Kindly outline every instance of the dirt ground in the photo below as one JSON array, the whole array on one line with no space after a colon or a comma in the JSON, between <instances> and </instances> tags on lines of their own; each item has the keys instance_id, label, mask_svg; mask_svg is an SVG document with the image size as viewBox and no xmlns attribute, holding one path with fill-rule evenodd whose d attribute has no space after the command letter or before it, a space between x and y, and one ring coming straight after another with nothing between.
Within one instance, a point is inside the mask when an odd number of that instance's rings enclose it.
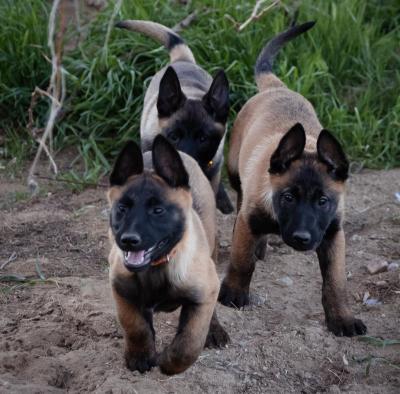
<instances>
[{"instance_id":1,"label":"dirt ground","mask_svg":"<svg viewBox=\"0 0 400 394\"><path fill-rule=\"evenodd\" d=\"M17 274L29 279L22 282L0 282L0 393L47 393L70 392L123 393L331 393L400 393L400 345L381 346L355 338L337 338L326 330L321 302L321 280L316 255L293 252L276 237L270 238L266 262L258 262L251 289L265 301L240 311L218 305L220 320L229 332L232 341L227 348L219 350L205 349L195 364L183 374L171 377L163 376L157 368L144 375L126 370L123 360L123 340L114 310L107 278L107 233L108 215L104 189L89 189L77 195L61 184L43 184L38 197L28 198L21 182L7 180L4 174L0 180L0 266L8 262L0 271L0 275ZM346 222L348 287L350 303L354 311L368 326L368 335L383 339L400 339L400 270L371 275L364 268L371 262L400 260L400 203L396 201L394 193L400 191L400 170L382 172L363 172L352 177L349 185ZM221 278L228 262L230 242L234 216L219 216L220 254L218 269ZM170 341L177 325L177 312L156 315L155 324L158 350ZM363 305L363 297L367 292L382 303L374 306Z\"/></svg>"}]
</instances>

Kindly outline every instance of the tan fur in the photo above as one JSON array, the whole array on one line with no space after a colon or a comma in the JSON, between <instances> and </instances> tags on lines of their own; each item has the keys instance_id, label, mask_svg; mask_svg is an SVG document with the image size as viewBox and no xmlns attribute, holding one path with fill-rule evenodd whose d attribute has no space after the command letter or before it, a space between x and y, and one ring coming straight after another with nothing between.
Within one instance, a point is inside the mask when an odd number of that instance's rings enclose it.
<instances>
[{"instance_id":1,"label":"tan fur","mask_svg":"<svg viewBox=\"0 0 400 394\"><path fill-rule=\"evenodd\" d=\"M149 355L154 358L156 355L154 342L151 331L146 321L138 311L136 307L127 301L122 297L119 296L117 292L113 289L113 295L117 310L119 320L124 332L124 336L126 345L125 352L125 358L128 365L132 358L137 358L144 354Z\"/></svg>"},{"instance_id":2,"label":"tan fur","mask_svg":"<svg viewBox=\"0 0 400 394\"><path fill-rule=\"evenodd\" d=\"M185 213L186 223L184 234L182 238L174 248L166 268L168 280L172 287L182 295L192 293L196 294L196 304L183 306L181 314L188 315L188 321L178 333L171 344L167 346L157 359L157 363L162 371L167 374L179 373L185 370L195 361L202 350L209 335L221 333L226 334L219 324L214 310L219 290L219 281L212 256L216 245L215 238L216 234L215 221L215 199L210 184L195 161L187 155L180 153L190 180L190 190L180 188L174 189L167 187L162 179L152 172L147 171L155 181L164 185L166 198L173 203L178 204ZM119 320L123 328L126 345L125 356L128 367L134 370L137 360L142 358L151 359L155 356L155 346L150 327L138 309L114 290L114 299L116 303ZM118 247L110 230L111 250L109 255L110 273L110 281L113 286L115 279L130 282L135 274L126 269L123 262L123 253ZM125 189L141 175L131 177L125 186L110 188L107 196L111 207L121 197ZM144 156L144 163L147 168L152 156L147 152ZM209 331L211 321L212 330Z\"/></svg>"},{"instance_id":3,"label":"tan fur","mask_svg":"<svg viewBox=\"0 0 400 394\"><path fill-rule=\"evenodd\" d=\"M157 104L160 82L165 73L166 69L170 66L174 69L178 77L181 89L187 99L199 101L204 97L209 90L213 81L212 77L204 70L195 63L195 59L190 49L185 43L177 43L170 49L170 35L175 35L178 42L182 39L171 29L155 22L139 20L126 20L118 23L118 26L133 31L142 33L152 38L161 43L168 49L170 57L170 64L164 67L153 76L147 89L145 94L142 113L140 123L140 135L142 151L145 152L151 150L153 139L170 125L173 125L176 117L183 113L178 111L177 113L167 118L159 118L158 113ZM215 196L220 189L221 170L223 163L223 152L227 125L214 121L214 129L220 131L221 140L215 154L210 162L213 166L212 170L213 176L210 180Z\"/></svg>"},{"instance_id":4,"label":"tan fur","mask_svg":"<svg viewBox=\"0 0 400 394\"><path fill-rule=\"evenodd\" d=\"M272 197L275 190L280 190L286 185L290 185L292 176L301 164L300 160L293 162L288 172L280 175L272 175L268 172L271 157L284 134L297 123L301 123L306 133L305 153L313 153L317 159L316 144L319 133L323 129L312 106L303 96L290 90L273 74L262 74L256 79L260 93L249 99L237 116L232 131L229 150L228 169L231 179L236 176L240 177L241 187L238 191L238 216L235 224L229 268L223 283L223 297L229 296L238 299L248 292L249 287L256 260L256 248L262 237L251 234L249 218L256 207L260 208L272 218L276 220L272 204ZM359 324L358 331L363 323L355 320L346 302L345 245L343 230L339 230L332 241L322 243L319 248L319 259L324 280L323 293L323 302L328 326L332 331L353 330L352 325ZM316 159L312 164L321 175L326 185L339 196L338 211L343 220L345 186L344 182L336 182L328 176L326 166Z\"/></svg>"},{"instance_id":5,"label":"tan fur","mask_svg":"<svg viewBox=\"0 0 400 394\"><path fill-rule=\"evenodd\" d=\"M136 20L126 20L122 22L121 21L120 26L129 30L141 33L150 37L164 45L166 47L168 47L169 41L169 34L176 35L176 34L173 30L155 22L150 21ZM195 59L192 52L186 44L179 44L174 47L170 52L170 59L171 63L178 61L185 61L195 63Z\"/></svg>"},{"instance_id":6,"label":"tan fur","mask_svg":"<svg viewBox=\"0 0 400 394\"><path fill-rule=\"evenodd\" d=\"M160 133L161 129L165 127L173 121L173 118L165 119L158 119L157 102L160 82L168 66L166 66L156 73L152 79L145 95L143 108L140 125L141 135L142 142L151 141ZM182 91L188 99L200 100L211 86L212 80L211 76L200 67L194 64L178 60L171 64L178 75L185 73L186 78L180 77L179 79ZM199 89L196 81L199 81L203 86L207 86L207 90Z\"/></svg>"},{"instance_id":7,"label":"tan fur","mask_svg":"<svg viewBox=\"0 0 400 394\"><path fill-rule=\"evenodd\" d=\"M261 92L268 89L275 88L283 87L285 86L283 82L273 74L271 73L262 73L256 75L256 82L259 92Z\"/></svg>"}]
</instances>

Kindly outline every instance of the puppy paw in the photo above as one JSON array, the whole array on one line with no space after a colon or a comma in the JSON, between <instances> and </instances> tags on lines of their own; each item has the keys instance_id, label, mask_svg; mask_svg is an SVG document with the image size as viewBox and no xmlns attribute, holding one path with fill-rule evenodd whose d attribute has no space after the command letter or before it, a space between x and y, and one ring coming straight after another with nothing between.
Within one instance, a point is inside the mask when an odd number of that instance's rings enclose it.
<instances>
[{"instance_id":1,"label":"puppy paw","mask_svg":"<svg viewBox=\"0 0 400 394\"><path fill-rule=\"evenodd\" d=\"M335 336L345 336L350 337L360 335L365 335L367 331L367 327L365 325L362 321L358 319L353 318L351 319L333 319L327 321L328 330L332 332Z\"/></svg>"},{"instance_id":2,"label":"puppy paw","mask_svg":"<svg viewBox=\"0 0 400 394\"><path fill-rule=\"evenodd\" d=\"M221 325L216 325L214 326L210 326L209 332L208 332L206 340L204 347L207 348L219 348L224 347L230 342L230 338L228 334Z\"/></svg>"},{"instance_id":3,"label":"puppy paw","mask_svg":"<svg viewBox=\"0 0 400 394\"><path fill-rule=\"evenodd\" d=\"M217 199L217 208L224 214L229 214L233 212L234 211L234 207L228 197L227 199Z\"/></svg>"},{"instance_id":4,"label":"puppy paw","mask_svg":"<svg viewBox=\"0 0 400 394\"><path fill-rule=\"evenodd\" d=\"M236 308L241 308L250 303L249 291L245 289L236 289L229 287L226 283L222 282L218 298L218 301L222 304L229 307Z\"/></svg>"},{"instance_id":5,"label":"puppy paw","mask_svg":"<svg viewBox=\"0 0 400 394\"><path fill-rule=\"evenodd\" d=\"M216 197L216 205L219 210L224 214L229 214L233 212L234 208L227 193L226 192L222 184L220 184Z\"/></svg>"},{"instance_id":6,"label":"puppy paw","mask_svg":"<svg viewBox=\"0 0 400 394\"><path fill-rule=\"evenodd\" d=\"M169 347L168 347L158 356L157 363L162 373L168 375L172 375L180 373L184 371L192 365L196 360L198 356L185 352L182 348L182 351L178 352L173 350Z\"/></svg>"},{"instance_id":7,"label":"puppy paw","mask_svg":"<svg viewBox=\"0 0 400 394\"><path fill-rule=\"evenodd\" d=\"M150 370L157 365L156 358L142 355L135 355L125 354L125 359L127 368L132 371L136 371L137 370L141 373L143 373Z\"/></svg>"}]
</instances>

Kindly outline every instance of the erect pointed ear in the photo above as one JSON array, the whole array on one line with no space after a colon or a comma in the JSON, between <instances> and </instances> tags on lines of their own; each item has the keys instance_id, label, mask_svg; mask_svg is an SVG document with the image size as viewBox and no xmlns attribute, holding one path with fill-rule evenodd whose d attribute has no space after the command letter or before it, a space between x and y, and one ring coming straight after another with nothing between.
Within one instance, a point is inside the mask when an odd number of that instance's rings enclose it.
<instances>
[{"instance_id":1,"label":"erect pointed ear","mask_svg":"<svg viewBox=\"0 0 400 394\"><path fill-rule=\"evenodd\" d=\"M203 98L202 100L205 107L207 111L217 122L224 123L227 121L229 110L229 83L225 73L222 69L217 72L214 78L209 90Z\"/></svg>"},{"instance_id":2,"label":"erect pointed ear","mask_svg":"<svg viewBox=\"0 0 400 394\"><path fill-rule=\"evenodd\" d=\"M168 185L175 188L180 187L189 188L189 177L179 153L167 139L161 135L158 135L154 140L152 152L152 159L155 172L162 178L163 178Z\"/></svg>"},{"instance_id":3,"label":"erect pointed ear","mask_svg":"<svg viewBox=\"0 0 400 394\"><path fill-rule=\"evenodd\" d=\"M116 161L113 169L109 179L111 186L122 186L127 180L130 176L142 173L143 171L143 158L142 153L138 145L133 141L129 141L122 150L119 155Z\"/></svg>"},{"instance_id":4,"label":"erect pointed ear","mask_svg":"<svg viewBox=\"0 0 400 394\"><path fill-rule=\"evenodd\" d=\"M323 129L320 133L317 142L317 149L318 157L320 161L327 165L328 169L328 172L335 180L344 181L348 178L349 163L343 150L338 140L334 137L332 133L327 130Z\"/></svg>"},{"instance_id":5,"label":"erect pointed ear","mask_svg":"<svg viewBox=\"0 0 400 394\"><path fill-rule=\"evenodd\" d=\"M169 66L161 79L159 87L158 99L157 102L158 116L162 118L171 116L175 112L182 106L186 99L184 94L181 89L180 83L177 75L174 69L170 66Z\"/></svg>"},{"instance_id":6,"label":"erect pointed ear","mask_svg":"<svg viewBox=\"0 0 400 394\"><path fill-rule=\"evenodd\" d=\"M269 172L272 174L276 174L285 172L289 167L292 161L296 160L300 157L304 150L306 139L305 132L303 127L300 123L296 123L282 138L279 143L278 147L272 155L270 161L270 165Z\"/></svg>"}]
</instances>

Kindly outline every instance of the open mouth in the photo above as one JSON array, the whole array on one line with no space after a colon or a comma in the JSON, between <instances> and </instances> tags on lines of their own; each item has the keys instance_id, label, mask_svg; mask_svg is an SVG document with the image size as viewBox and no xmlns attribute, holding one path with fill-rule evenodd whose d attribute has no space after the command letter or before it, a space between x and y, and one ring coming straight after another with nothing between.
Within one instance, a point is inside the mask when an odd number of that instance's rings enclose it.
<instances>
[{"instance_id":1,"label":"open mouth","mask_svg":"<svg viewBox=\"0 0 400 394\"><path fill-rule=\"evenodd\" d=\"M158 251L166 245L168 241L168 238L166 238L146 250L132 251L124 251L124 264L127 269L131 271L139 271L147 267L151 262L156 260L161 257Z\"/></svg>"}]
</instances>

